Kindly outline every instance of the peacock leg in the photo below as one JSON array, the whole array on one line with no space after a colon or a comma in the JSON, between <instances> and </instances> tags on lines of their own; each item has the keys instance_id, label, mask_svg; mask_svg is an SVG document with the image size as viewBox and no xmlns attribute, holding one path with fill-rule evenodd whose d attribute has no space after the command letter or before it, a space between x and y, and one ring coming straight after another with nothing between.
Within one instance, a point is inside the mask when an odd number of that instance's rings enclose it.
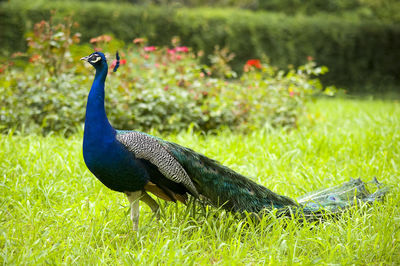
<instances>
[{"instance_id":1,"label":"peacock leg","mask_svg":"<svg viewBox=\"0 0 400 266\"><path fill-rule=\"evenodd\" d=\"M142 194L142 191L136 191L134 192L126 192L126 194L130 203L131 211L130 213L131 219L133 223L133 230L136 231L138 230L139 220L139 201Z\"/></svg>"},{"instance_id":2,"label":"peacock leg","mask_svg":"<svg viewBox=\"0 0 400 266\"><path fill-rule=\"evenodd\" d=\"M151 209L156 216L159 217L159 206L155 200L151 197L149 196L147 192L143 191L143 195L140 200L146 203Z\"/></svg>"}]
</instances>

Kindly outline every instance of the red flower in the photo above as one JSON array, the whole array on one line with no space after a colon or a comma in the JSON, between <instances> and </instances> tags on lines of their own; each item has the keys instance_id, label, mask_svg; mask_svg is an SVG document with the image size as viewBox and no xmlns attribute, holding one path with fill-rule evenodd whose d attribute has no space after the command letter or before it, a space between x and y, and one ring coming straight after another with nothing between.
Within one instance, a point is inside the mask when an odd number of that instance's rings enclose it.
<instances>
[{"instance_id":1,"label":"red flower","mask_svg":"<svg viewBox=\"0 0 400 266\"><path fill-rule=\"evenodd\" d=\"M261 69L262 67L261 63L259 59L251 59L247 61L246 64L248 66L252 66L256 68Z\"/></svg>"},{"instance_id":2,"label":"red flower","mask_svg":"<svg viewBox=\"0 0 400 266\"><path fill-rule=\"evenodd\" d=\"M244 66L244 71L247 72L249 71L254 67L258 69L261 69L262 67L261 63L259 59L252 59L248 60Z\"/></svg>"},{"instance_id":3,"label":"red flower","mask_svg":"<svg viewBox=\"0 0 400 266\"><path fill-rule=\"evenodd\" d=\"M149 52L155 51L157 48L154 46L146 46L145 48L144 46L144 51Z\"/></svg>"},{"instance_id":4,"label":"red flower","mask_svg":"<svg viewBox=\"0 0 400 266\"><path fill-rule=\"evenodd\" d=\"M185 53L189 52L189 48L185 46L180 46L182 47L177 47L174 49L178 52L182 52Z\"/></svg>"}]
</instances>

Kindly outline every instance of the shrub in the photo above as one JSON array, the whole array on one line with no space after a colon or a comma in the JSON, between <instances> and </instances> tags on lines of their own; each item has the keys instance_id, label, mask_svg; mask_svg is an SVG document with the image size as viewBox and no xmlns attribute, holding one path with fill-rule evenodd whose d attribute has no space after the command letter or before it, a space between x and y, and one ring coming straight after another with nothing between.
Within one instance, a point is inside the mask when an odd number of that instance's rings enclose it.
<instances>
[{"instance_id":1,"label":"shrub","mask_svg":"<svg viewBox=\"0 0 400 266\"><path fill-rule=\"evenodd\" d=\"M111 72L114 62L109 58L110 72L107 82L107 94L106 105L110 120L115 128L143 130L177 131L191 127L205 132L223 127L246 130L262 126L267 123L273 126L297 126L297 118L304 113L304 104L309 96L322 91L322 85L315 77L326 72L326 68L318 68L312 60L305 65L287 72L275 68L256 59L248 60L244 67L245 73L240 80L226 80L225 77L231 77L235 75L228 64L234 55L225 49L216 49L212 59L215 64L210 67L201 64L198 56L190 48L180 45L180 40L175 37L169 47L144 46L146 39L134 39L135 44L124 48L121 52L121 67L117 73ZM20 131L46 133L59 132L67 135L78 131L84 120L85 101L93 76L93 67L77 63L79 55L87 53L87 46L77 46L79 34L71 34L74 24L69 21L65 24L57 25L43 21L34 26L34 32L28 34L29 47L28 52L14 55L17 65L10 61L0 69L0 125L3 132L13 128ZM106 51L115 50L123 44L111 36L103 35L89 40L95 49ZM25 62L19 58L28 58Z\"/></svg>"},{"instance_id":2,"label":"shrub","mask_svg":"<svg viewBox=\"0 0 400 266\"><path fill-rule=\"evenodd\" d=\"M317 67L315 62L309 56L309 61L305 64L296 69L292 68L287 72L278 69L267 64L262 65L257 61L249 60L245 66L245 73L241 79L242 87L246 89L247 93L242 92L240 96L243 100L243 109L248 110L249 114L247 123L256 127L261 124L267 124L293 127L297 127L300 114L305 114L305 104L310 98L309 96L323 91L327 94L332 95L335 91L335 87L329 87L324 90L321 82L316 77L324 74L329 70L325 67Z\"/></svg>"},{"instance_id":3,"label":"shrub","mask_svg":"<svg viewBox=\"0 0 400 266\"><path fill-rule=\"evenodd\" d=\"M56 77L48 74L31 72L30 74L14 70L9 70L4 72L7 75L1 75L0 80L0 128L2 132L6 132L11 129L28 133L39 133L48 134L52 132L68 135L78 130L81 126L83 121L85 110L85 99L87 96L87 91L83 89L78 89L85 84L90 84L85 76L78 76L71 73L62 74Z\"/></svg>"}]
</instances>

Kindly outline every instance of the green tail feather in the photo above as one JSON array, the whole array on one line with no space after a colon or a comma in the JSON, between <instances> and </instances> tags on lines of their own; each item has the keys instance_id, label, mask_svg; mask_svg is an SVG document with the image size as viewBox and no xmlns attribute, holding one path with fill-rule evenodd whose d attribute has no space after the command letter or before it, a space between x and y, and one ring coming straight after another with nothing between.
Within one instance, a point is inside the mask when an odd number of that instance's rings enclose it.
<instances>
[{"instance_id":1,"label":"green tail feather","mask_svg":"<svg viewBox=\"0 0 400 266\"><path fill-rule=\"evenodd\" d=\"M239 212L246 211L252 213L259 213L266 209L276 208L282 210L284 214L289 208L294 212L300 212L308 217L314 217L328 212L333 213L337 213L360 202L372 202L381 199L388 189L375 179L374 183L378 186L379 190L374 193L369 193L364 183L359 179L354 179L339 186L334 187L309 193L299 198L298 203L294 200L285 196L279 195L264 187L241 175L211 159L192 150L181 146L177 144L159 140L162 145L173 155L184 168L193 181L200 194L204 196L212 205L225 208L230 211Z\"/></svg>"},{"instance_id":2,"label":"green tail feather","mask_svg":"<svg viewBox=\"0 0 400 266\"><path fill-rule=\"evenodd\" d=\"M312 192L298 198L298 201L301 206L301 209L304 214L312 216L317 216L321 214L328 213L332 214L341 213L343 210L353 206L365 203L372 203L376 201L381 200L388 191L389 187L378 182L378 181L375 177L373 181L366 183L359 179L352 179L349 181L337 186ZM368 191L367 186L370 184L377 187L376 191L372 193Z\"/></svg>"},{"instance_id":3,"label":"green tail feather","mask_svg":"<svg viewBox=\"0 0 400 266\"><path fill-rule=\"evenodd\" d=\"M215 206L222 207L231 211L243 212L244 211L257 213L266 208L285 208L289 206L299 206L295 201L287 197L279 195L224 166L220 164L216 161L206 157L189 149L173 143L163 141L162 143L167 150L175 157L184 168L193 181L200 194L201 194Z\"/></svg>"}]
</instances>

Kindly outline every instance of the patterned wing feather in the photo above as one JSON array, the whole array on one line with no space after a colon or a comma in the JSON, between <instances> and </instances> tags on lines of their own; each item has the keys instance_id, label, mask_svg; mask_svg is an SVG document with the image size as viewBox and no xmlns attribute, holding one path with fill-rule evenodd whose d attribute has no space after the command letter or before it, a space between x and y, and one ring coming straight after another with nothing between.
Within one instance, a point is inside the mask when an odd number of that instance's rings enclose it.
<instances>
[{"instance_id":1,"label":"patterned wing feather","mask_svg":"<svg viewBox=\"0 0 400 266\"><path fill-rule=\"evenodd\" d=\"M147 160L157 167L162 174L167 178L177 183L181 183L197 198L199 194L191 179L185 170L180 164L160 143L158 139L149 135L140 132L132 131L119 131L117 135L117 140L123 144L129 151L135 154L136 158Z\"/></svg>"}]
</instances>

